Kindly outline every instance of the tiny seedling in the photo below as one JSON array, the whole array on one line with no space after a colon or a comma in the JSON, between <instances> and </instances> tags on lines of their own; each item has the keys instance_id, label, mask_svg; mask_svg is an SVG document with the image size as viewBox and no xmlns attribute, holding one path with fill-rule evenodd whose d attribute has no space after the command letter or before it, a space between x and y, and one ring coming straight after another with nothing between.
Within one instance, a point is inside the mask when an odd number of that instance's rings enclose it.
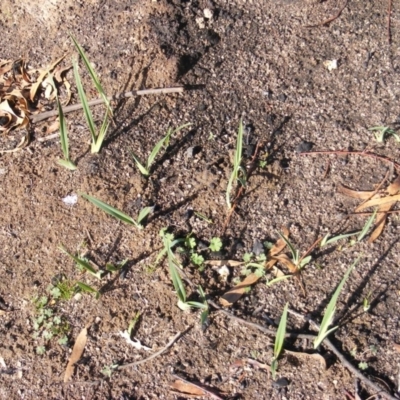
<instances>
[{"instance_id":1,"label":"tiny seedling","mask_svg":"<svg viewBox=\"0 0 400 400\"><path fill-rule=\"evenodd\" d=\"M321 240L320 245L321 248L327 245L332 244L342 239L344 239L361 233L361 231L357 232L344 234L342 234L332 237L330 237L330 233L329 233Z\"/></svg>"},{"instance_id":2,"label":"tiny seedling","mask_svg":"<svg viewBox=\"0 0 400 400\"><path fill-rule=\"evenodd\" d=\"M395 141L400 142L400 137L396 132L396 131L386 126L377 126L369 128L369 131L373 131L377 142L380 143L384 142L385 137L393 135L392 136L397 140Z\"/></svg>"},{"instance_id":3,"label":"tiny seedling","mask_svg":"<svg viewBox=\"0 0 400 400\"><path fill-rule=\"evenodd\" d=\"M337 301L342 289L350 274L353 269L360 259L358 258L348 269L345 274L338 286L331 299L328 305L326 310L317 336L314 342L314 347L316 350L327 336L338 328L338 325L328 330L329 326L332 324L336 308Z\"/></svg>"},{"instance_id":4,"label":"tiny seedling","mask_svg":"<svg viewBox=\"0 0 400 400\"><path fill-rule=\"evenodd\" d=\"M243 260L245 264L241 271L241 275L247 276L253 273L259 277L261 277L265 275L265 268L264 263L265 265L266 258L265 254L261 254L255 258L255 262L251 262L254 258L254 254L252 253L245 253L243 256Z\"/></svg>"},{"instance_id":5,"label":"tiny seedling","mask_svg":"<svg viewBox=\"0 0 400 400\"><path fill-rule=\"evenodd\" d=\"M197 253L192 253L190 259L193 264L199 267L201 267L203 264L205 260L203 256Z\"/></svg>"},{"instance_id":6,"label":"tiny seedling","mask_svg":"<svg viewBox=\"0 0 400 400\"><path fill-rule=\"evenodd\" d=\"M60 136L61 148L65 159L56 160L58 164L70 170L76 170L76 165L70 160L69 153L68 132L64 115L62 109L61 104L57 96L57 104L59 117L60 129Z\"/></svg>"},{"instance_id":7,"label":"tiny seedling","mask_svg":"<svg viewBox=\"0 0 400 400\"><path fill-rule=\"evenodd\" d=\"M210 224L213 224L213 221L205 216L205 215L199 212L194 211L194 214L199 218Z\"/></svg>"},{"instance_id":8,"label":"tiny seedling","mask_svg":"<svg viewBox=\"0 0 400 400\"><path fill-rule=\"evenodd\" d=\"M140 311L137 311L133 319L130 322L127 330L129 337L131 337L135 327L138 322L140 318Z\"/></svg>"},{"instance_id":9,"label":"tiny seedling","mask_svg":"<svg viewBox=\"0 0 400 400\"><path fill-rule=\"evenodd\" d=\"M149 156L145 166L141 163L136 155L132 153L133 158L136 164L142 175L146 177L150 176L151 172L151 167L154 161L164 144L167 145L172 135L187 127L191 125L190 123L182 125L174 130L171 128L168 129L166 136L161 139L155 146Z\"/></svg>"},{"instance_id":10,"label":"tiny seedling","mask_svg":"<svg viewBox=\"0 0 400 400\"><path fill-rule=\"evenodd\" d=\"M362 241L365 236L366 236L372 225L377 213L378 209L377 207L374 212L367 221L364 226L357 239L358 242Z\"/></svg>"},{"instance_id":11,"label":"tiny seedling","mask_svg":"<svg viewBox=\"0 0 400 400\"><path fill-rule=\"evenodd\" d=\"M372 291L370 291L367 296L363 299L363 308L364 312L368 312L370 308L371 304L370 302L372 293Z\"/></svg>"},{"instance_id":12,"label":"tiny seedling","mask_svg":"<svg viewBox=\"0 0 400 400\"><path fill-rule=\"evenodd\" d=\"M146 207L141 210L136 220L135 220L126 214L121 211L98 199L92 196L82 193L80 193L81 196L102 210L108 214L121 221L128 224L133 225L138 229L142 229L143 227L141 223L154 209L154 207Z\"/></svg>"},{"instance_id":13,"label":"tiny seedling","mask_svg":"<svg viewBox=\"0 0 400 400\"><path fill-rule=\"evenodd\" d=\"M209 247L211 251L216 252L220 251L222 247L222 242L220 238L218 237L213 237L210 241L210 243Z\"/></svg>"},{"instance_id":14,"label":"tiny seedling","mask_svg":"<svg viewBox=\"0 0 400 400\"><path fill-rule=\"evenodd\" d=\"M281 281L286 280L293 277L293 275L285 275L273 279L269 281L268 280L266 284L268 287L273 285Z\"/></svg>"},{"instance_id":15,"label":"tiny seedling","mask_svg":"<svg viewBox=\"0 0 400 400\"><path fill-rule=\"evenodd\" d=\"M363 371L367 370L369 368L368 363L364 362L361 362L358 364L358 368Z\"/></svg>"},{"instance_id":16,"label":"tiny seedling","mask_svg":"<svg viewBox=\"0 0 400 400\"><path fill-rule=\"evenodd\" d=\"M226 202L229 210L232 208L231 199L231 193L233 189L234 184L238 181L240 185L245 186L246 180L246 171L241 165L242 160L243 140L243 124L242 119L240 119L236 147L234 155L234 160L233 169L228 182L226 193Z\"/></svg>"},{"instance_id":17,"label":"tiny seedling","mask_svg":"<svg viewBox=\"0 0 400 400\"><path fill-rule=\"evenodd\" d=\"M294 265L295 265L297 269L301 269L305 266L311 262L312 256L300 257L300 253L298 249L295 249L295 248L291 242L280 232L278 232L279 236L283 239L289 248L291 252L292 256L292 261Z\"/></svg>"},{"instance_id":18,"label":"tiny seedling","mask_svg":"<svg viewBox=\"0 0 400 400\"><path fill-rule=\"evenodd\" d=\"M286 303L280 321L276 335L274 347L274 356L271 364L271 368L272 378L275 379L276 377L276 373L278 366L278 359L282 351L286 332L287 319L288 303Z\"/></svg>"},{"instance_id":19,"label":"tiny seedling","mask_svg":"<svg viewBox=\"0 0 400 400\"><path fill-rule=\"evenodd\" d=\"M103 367L103 368L100 372L105 376L108 378L111 378L112 375L117 368L118 370L119 365L117 364L110 364L112 365L107 365Z\"/></svg>"}]
</instances>

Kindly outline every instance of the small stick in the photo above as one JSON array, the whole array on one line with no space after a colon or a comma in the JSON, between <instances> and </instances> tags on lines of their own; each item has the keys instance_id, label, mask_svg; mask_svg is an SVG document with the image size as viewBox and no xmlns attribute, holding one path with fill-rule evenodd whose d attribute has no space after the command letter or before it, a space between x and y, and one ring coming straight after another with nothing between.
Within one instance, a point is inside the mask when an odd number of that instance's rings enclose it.
<instances>
[{"instance_id":1,"label":"small stick","mask_svg":"<svg viewBox=\"0 0 400 400\"><path fill-rule=\"evenodd\" d=\"M159 94L180 93L184 91L183 85L178 87L162 88L148 89L136 90L119 94L112 96L108 97L108 101L113 101L136 96L142 96L146 95ZM31 116L31 122L35 123L58 115L58 110L52 110ZM83 107L81 103L65 107L63 110L64 114L82 109ZM103 98L98 98L88 102L89 106L93 106L103 104L104 102Z\"/></svg>"},{"instance_id":2,"label":"small stick","mask_svg":"<svg viewBox=\"0 0 400 400\"><path fill-rule=\"evenodd\" d=\"M371 157L385 162L390 163L396 168L396 170L400 171L400 164L399 164L392 160L386 157L378 155L373 153L360 151L346 151L342 150L344 151L326 151L304 152L298 154L300 155L322 155L326 154L341 155L356 155L360 156Z\"/></svg>"},{"instance_id":3,"label":"small stick","mask_svg":"<svg viewBox=\"0 0 400 400\"><path fill-rule=\"evenodd\" d=\"M391 42L391 33L390 26L391 20L392 4L392 0L388 0L388 14L387 29L387 33L388 43L390 46Z\"/></svg>"},{"instance_id":4,"label":"small stick","mask_svg":"<svg viewBox=\"0 0 400 400\"><path fill-rule=\"evenodd\" d=\"M343 7L339 10L337 14L330 18L320 23L313 25L308 25L304 27L306 28L314 28L326 25L332 22L339 17L348 4L348 0L345 0L345 3Z\"/></svg>"},{"instance_id":5,"label":"small stick","mask_svg":"<svg viewBox=\"0 0 400 400\"><path fill-rule=\"evenodd\" d=\"M139 365L149 361L159 356L169 349L169 348L173 346L173 344L187 332L192 328L190 327L185 330L186 331L180 332L178 332L165 347L148 357L144 359L134 362L118 366L116 369L119 370L125 369L130 367Z\"/></svg>"}]
</instances>

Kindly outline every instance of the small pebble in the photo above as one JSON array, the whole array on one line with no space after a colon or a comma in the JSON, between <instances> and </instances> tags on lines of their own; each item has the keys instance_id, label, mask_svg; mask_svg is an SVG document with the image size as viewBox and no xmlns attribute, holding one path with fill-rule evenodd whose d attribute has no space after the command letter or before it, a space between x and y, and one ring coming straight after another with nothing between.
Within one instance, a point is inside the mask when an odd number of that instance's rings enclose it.
<instances>
[{"instance_id":1,"label":"small pebble","mask_svg":"<svg viewBox=\"0 0 400 400\"><path fill-rule=\"evenodd\" d=\"M295 150L297 153L310 152L314 144L311 142L305 141L303 141L297 145Z\"/></svg>"}]
</instances>

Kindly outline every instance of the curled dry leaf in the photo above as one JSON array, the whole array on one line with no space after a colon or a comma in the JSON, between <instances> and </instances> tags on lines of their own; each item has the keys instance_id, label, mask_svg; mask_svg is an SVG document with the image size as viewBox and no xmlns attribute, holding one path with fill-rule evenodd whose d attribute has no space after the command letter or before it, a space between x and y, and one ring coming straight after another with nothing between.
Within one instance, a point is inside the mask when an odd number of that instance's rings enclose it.
<instances>
[{"instance_id":1,"label":"curled dry leaf","mask_svg":"<svg viewBox=\"0 0 400 400\"><path fill-rule=\"evenodd\" d=\"M220 299L220 303L225 307L231 306L234 303L240 299L245 292L249 286L257 282L261 278L255 274L249 274L244 280L224 294Z\"/></svg>"},{"instance_id":2,"label":"curled dry leaf","mask_svg":"<svg viewBox=\"0 0 400 400\"><path fill-rule=\"evenodd\" d=\"M357 206L356 212L358 212L366 208L375 206L379 206L390 203L393 204L398 201L400 200L400 193L396 195L391 196L387 196L380 198L374 198L362 204L358 207Z\"/></svg>"},{"instance_id":3,"label":"curled dry leaf","mask_svg":"<svg viewBox=\"0 0 400 400\"><path fill-rule=\"evenodd\" d=\"M373 191L358 191L350 189L342 185L341 185L337 188L339 192L345 195L353 198L366 200L371 198L371 196L373 196L375 192Z\"/></svg>"},{"instance_id":4,"label":"curled dry leaf","mask_svg":"<svg viewBox=\"0 0 400 400\"><path fill-rule=\"evenodd\" d=\"M281 238L280 237L271 249L270 248L269 255L274 256L280 253L285 247L286 246L286 242ZM290 232L288 228L287 227L283 227L282 229L282 233L288 240L290 233Z\"/></svg>"},{"instance_id":5,"label":"curled dry leaf","mask_svg":"<svg viewBox=\"0 0 400 400\"><path fill-rule=\"evenodd\" d=\"M295 264L294 264L286 254L284 254L274 257L275 260L280 263L284 265L290 272L294 274L299 272L297 271L299 271Z\"/></svg>"},{"instance_id":6,"label":"curled dry leaf","mask_svg":"<svg viewBox=\"0 0 400 400\"><path fill-rule=\"evenodd\" d=\"M83 353L87 340L87 329L85 326L79 334L75 342L72 353L69 359L66 369L64 378L64 382L68 382L72 376L74 371L74 364L78 361L79 361Z\"/></svg>"},{"instance_id":7,"label":"curled dry leaf","mask_svg":"<svg viewBox=\"0 0 400 400\"><path fill-rule=\"evenodd\" d=\"M383 230L387 219L388 213L384 211L390 211L393 205L393 203L382 204L378 209L378 211L382 213L377 213L376 218L376 224L374 229L369 239L368 240L369 243L372 243L379 237Z\"/></svg>"},{"instance_id":8,"label":"curled dry leaf","mask_svg":"<svg viewBox=\"0 0 400 400\"><path fill-rule=\"evenodd\" d=\"M206 392L202 389L188 382L185 382L181 380L174 380L176 381L169 385L173 389L178 391L182 393L188 394L196 396L202 396L206 395Z\"/></svg>"}]
</instances>

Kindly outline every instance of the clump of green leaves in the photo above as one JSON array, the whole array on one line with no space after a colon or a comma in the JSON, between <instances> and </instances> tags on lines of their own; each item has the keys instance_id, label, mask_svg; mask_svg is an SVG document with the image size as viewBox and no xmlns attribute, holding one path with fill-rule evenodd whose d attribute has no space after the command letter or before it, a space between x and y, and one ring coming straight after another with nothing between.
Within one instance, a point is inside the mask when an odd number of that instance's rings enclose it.
<instances>
[{"instance_id":1,"label":"clump of green leaves","mask_svg":"<svg viewBox=\"0 0 400 400\"><path fill-rule=\"evenodd\" d=\"M369 128L369 131L373 131L377 142L380 143L384 142L385 137L390 136L392 136L397 140L395 141L400 142L400 137L396 132L396 131L387 126L377 126Z\"/></svg>"},{"instance_id":2,"label":"clump of green leaves","mask_svg":"<svg viewBox=\"0 0 400 400\"><path fill-rule=\"evenodd\" d=\"M112 111L109 100L106 95L98 77L87 57L83 49L72 35L71 37L75 46L78 51L95 86L98 92L103 99L106 107L106 111L103 122L98 133L96 131L96 127L86 94L82 84L76 61L73 63L74 75L80 100L82 104L85 117L92 137L91 152L96 154L100 151L110 124L109 120L112 115Z\"/></svg>"},{"instance_id":3,"label":"clump of green leaves","mask_svg":"<svg viewBox=\"0 0 400 400\"><path fill-rule=\"evenodd\" d=\"M210 241L210 243L209 247L211 251L216 252L220 251L222 247L222 242L220 238L218 237L213 237Z\"/></svg>"},{"instance_id":4,"label":"clump of green leaves","mask_svg":"<svg viewBox=\"0 0 400 400\"><path fill-rule=\"evenodd\" d=\"M38 296L33 299L33 303L35 307L35 314L32 320L32 324L34 332L32 336L37 342L36 353L42 355L46 353L46 348L50 342L56 339L59 344L63 345L67 343L68 339L67 335L70 328L68 323L65 317L59 314L57 307L58 298L57 293L50 289L48 289L48 295Z\"/></svg>"},{"instance_id":5,"label":"clump of green leaves","mask_svg":"<svg viewBox=\"0 0 400 400\"><path fill-rule=\"evenodd\" d=\"M333 321L336 308L337 301L343 287L351 272L360 259L358 258L348 269L345 274L334 293L327 307L317 336L314 342L314 347L316 350L319 346L327 336L338 328L338 326L329 329L329 327Z\"/></svg>"},{"instance_id":6,"label":"clump of green leaves","mask_svg":"<svg viewBox=\"0 0 400 400\"><path fill-rule=\"evenodd\" d=\"M241 118L240 120L238 132L235 152L234 157L233 169L228 182L226 193L226 202L229 210L232 208L231 199L231 193L233 189L234 184L238 181L241 186L245 186L246 182L246 171L241 164L242 160L243 140L243 123Z\"/></svg>"},{"instance_id":7,"label":"clump of green leaves","mask_svg":"<svg viewBox=\"0 0 400 400\"><path fill-rule=\"evenodd\" d=\"M265 265L266 258L265 254L261 254L257 256L256 256L252 253L245 253L243 256L243 260L245 264L241 270L241 274L247 276L253 273L260 277L264 276L265 274Z\"/></svg>"},{"instance_id":8,"label":"clump of green leaves","mask_svg":"<svg viewBox=\"0 0 400 400\"><path fill-rule=\"evenodd\" d=\"M285 337L286 333L287 317L288 303L286 303L280 321L276 335L274 347L274 356L271 365L271 371L273 379L277 378L276 377L276 373L278 366L278 359L282 351Z\"/></svg>"},{"instance_id":9,"label":"clump of green leaves","mask_svg":"<svg viewBox=\"0 0 400 400\"><path fill-rule=\"evenodd\" d=\"M136 228L141 229L143 228L143 225L141 224L144 220L154 209L154 207L146 207L141 210L136 220L121 211L102 201L92 196L82 193L80 195L87 200L108 214L121 221L130 225L134 225Z\"/></svg>"},{"instance_id":10,"label":"clump of green leaves","mask_svg":"<svg viewBox=\"0 0 400 400\"><path fill-rule=\"evenodd\" d=\"M188 301L184 284L180 275L182 268L172 249L173 245L177 243L172 234L162 229L160 233L162 238L165 252L167 256L169 271L172 282L178 297L178 306L181 310L185 311L191 308L197 308L202 310L201 317L201 322L203 326L206 322L209 314L208 304L203 290L199 285L198 290L202 302Z\"/></svg>"},{"instance_id":11,"label":"clump of green leaves","mask_svg":"<svg viewBox=\"0 0 400 400\"><path fill-rule=\"evenodd\" d=\"M150 176L151 172L151 167L155 159L163 146L167 147L171 136L176 133L192 124L188 123L181 126L175 129L169 128L166 135L156 144L149 156L145 165L141 163L136 155L132 153L133 158L136 164L142 175L146 177Z\"/></svg>"}]
</instances>

